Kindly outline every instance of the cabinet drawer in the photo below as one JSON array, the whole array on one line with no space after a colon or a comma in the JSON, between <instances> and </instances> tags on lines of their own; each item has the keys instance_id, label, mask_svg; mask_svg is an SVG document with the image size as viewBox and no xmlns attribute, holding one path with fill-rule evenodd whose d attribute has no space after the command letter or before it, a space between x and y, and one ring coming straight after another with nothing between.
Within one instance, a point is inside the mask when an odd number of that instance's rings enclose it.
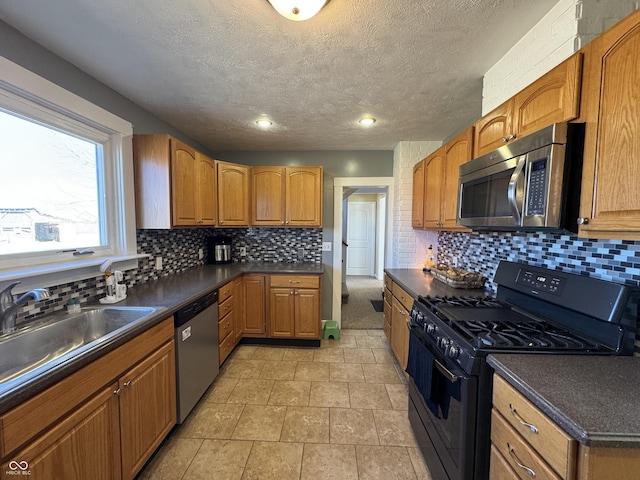
<instances>
[{"instance_id":1,"label":"cabinet drawer","mask_svg":"<svg viewBox=\"0 0 640 480\"><path fill-rule=\"evenodd\" d=\"M414 300L412 296L408 294L405 290L396 283L394 283L392 290L393 295L399 300L406 310L411 311L413 303Z\"/></svg>"},{"instance_id":2,"label":"cabinet drawer","mask_svg":"<svg viewBox=\"0 0 640 480\"><path fill-rule=\"evenodd\" d=\"M519 480L518 476L511 468L508 463L497 449L495 445L492 443L490 454L490 474L489 478L492 480Z\"/></svg>"},{"instance_id":3,"label":"cabinet drawer","mask_svg":"<svg viewBox=\"0 0 640 480\"><path fill-rule=\"evenodd\" d=\"M546 461L563 478L573 479L575 471L575 461L577 442L499 375L494 375L493 400L494 407L502 416Z\"/></svg>"},{"instance_id":4,"label":"cabinet drawer","mask_svg":"<svg viewBox=\"0 0 640 480\"><path fill-rule=\"evenodd\" d=\"M229 282L219 289L219 293L218 300L219 304L221 304L227 299L233 295L233 282Z\"/></svg>"},{"instance_id":5,"label":"cabinet drawer","mask_svg":"<svg viewBox=\"0 0 640 480\"><path fill-rule=\"evenodd\" d=\"M233 315L226 315L223 319L219 321L218 327L219 333L219 344L221 344L226 337L233 331Z\"/></svg>"},{"instance_id":6,"label":"cabinet drawer","mask_svg":"<svg viewBox=\"0 0 640 480\"><path fill-rule=\"evenodd\" d=\"M393 288L393 281L389 275L385 274L384 277L384 284L385 288L391 291Z\"/></svg>"},{"instance_id":7,"label":"cabinet drawer","mask_svg":"<svg viewBox=\"0 0 640 480\"><path fill-rule=\"evenodd\" d=\"M320 276L291 275L275 275L270 277L270 287L299 288L305 288L320 289Z\"/></svg>"},{"instance_id":8,"label":"cabinet drawer","mask_svg":"<svg viewBox=\"0 0 640 480\"><path fill-rule=\"evenodd\" d=\"M234 335L227 335L227 337L220 343L219 348L219 364L222 365L222 364L231 352L235 346Z\"/></svg>"},{"instance_id":9,"label":"cabinet drawer","mask_svg":"<svg viewBox=\"0 0 640 480\"><path fill-rule=\"evenodd\" d=\"M493 409L492 412L491 435L491 440L493 444L498 450L504 459L518 476L523 479L534 478L540 480L561 480L562 477L558 476L539 454L513 429L500 413Z\"/></svg>"},{"instance_id":10,"label":"cabinet drawer","mask_svg":"<svg viewBox=\"0 0 640 480\"><path fill-rule=\"evenodd\" d=\"M225 300L225 301L220 303L218 309L219 309L219 313L218 317L220 321L222 319L226 316L233 310L233 298L231 297Z\"/></svg>"}]
</instances>

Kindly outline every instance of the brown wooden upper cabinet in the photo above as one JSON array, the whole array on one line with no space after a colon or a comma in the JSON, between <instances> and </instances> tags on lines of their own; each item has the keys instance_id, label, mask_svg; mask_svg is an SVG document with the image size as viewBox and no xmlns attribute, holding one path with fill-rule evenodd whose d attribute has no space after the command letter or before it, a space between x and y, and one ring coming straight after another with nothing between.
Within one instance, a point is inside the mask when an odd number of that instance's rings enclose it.
<instances>
[{"instance_id":1,"label":"brown wooden upper cabinet","mask_svg":"<svg viewBox=\"0 0 640 480\"><path fill-rule=\"evenodd\" d=\"M236 164L217 161L218 215L219 226L225 227L232 226L248 226L250 221L249 208L249 197L250 167Z\"/></svg>"},{"instance_id":2,"label":"brown wooden upper cabinet","mask_svg":"<svg viewBox=\"0 0 640 480\"><path fill-rule=\"evenodd\" d=\"M454 230L468 230L456 224L458 189L459 167L473 157L473 127L469 127L413 167L413 205L412 224L414 228Z\"/></svg>"},{"instance_id":3,"label":"brown wooden upper cabinet","mask_svg":"<svg viewBox=\"0 0 640 480\"><path fill-rule=\"evenodd\" d=\"M553 123L572 120L579 116L583 55L578 52L525 88L510 99L490 112L475 123L475 135L474 140L475 156L480 156L493 150L517 138L525 136Z\"/></svg>"},{"instance_id":4,"label":"brown wooden upper cabinet","mask_svg":"<svg viewBox=\"0 0 640 480\"><path fill-rule=\"evenodd\" d=\"M582 113L582 118L586 123L579 235L592 238L640 239L640 196L638 192L640 179L640 9L635 12L595 39L583 49L585 56Z\"/></svg>"},{"instance_id":5,"label":"brown wooden upper cabinet","mask_svg":"<svg viewBox=\"0 0 640 480\"><path fill-rule=\"evenodd\" d=\"M287 226L320 227L322 223L322 167L252 167L252 197L251 220L252 225L271 226Z\"/></svg>"},{"instance_id":6,"label":"brown wooden upper cabinet","mask_svg":"<svg viewBox=\"0 0 640 480\"><path fill-rule=\"evenodd\" d=\"M159 229L178 227L211 226L216 225L215 162L189 146L167 135L134 135L133 142L137 228Z\"/></svg>"}]
</instances>

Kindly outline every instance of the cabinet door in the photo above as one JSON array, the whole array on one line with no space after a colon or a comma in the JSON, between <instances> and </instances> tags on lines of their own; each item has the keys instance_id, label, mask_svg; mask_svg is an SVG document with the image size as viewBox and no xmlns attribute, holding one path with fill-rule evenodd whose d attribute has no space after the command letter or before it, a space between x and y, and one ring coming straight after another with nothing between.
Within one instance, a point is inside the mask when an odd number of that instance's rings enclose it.
<instances>
[{"instance_id":1,"label":"cabinet door","mask_svg":"<svg viewBox=\"0 0 640 480\"><path fill-rule=\"evenodd\" d=\"M134 478L150 456L176 423L176 395L174 349L173 340L160 348L124 375L119 381L120 397L120 415L122 458L122 478L126 480Z\"/></svg>"},{"instance_id":2,"label":"cabinet door","mask_svg":"<svg viewBox=\"0 0 640 480\"><path fill-rule=\"evenodd\" d=\"M640 196L637 189L640 184L640 169L637 164L640 157L640 54L640 10L635 12L593 41L585 49L585 66L583 92L586 127L582 190L580 216L587 221L580 226L579 235L592 238L640 239Z\"/></svg>"},{"instance_id":3,"label":"cabinet door","mask_svg":"<svg viewBox=\"0 0 640 480\"><path fill-rule=\"evenodd\" d=\"M321 327L320 314L320 291L313 289L296 289L294 294L295 298L295 321L294 332L296 338L319 339Z\"/></svg>"},{"instance_id":4,"label":"cabinet door","mask_svg":"<svg viewBox=\"0 0 640 480\"><path fill-rule=\"evenodd\" d=\"M252 167L252 216L251 221L252 225L264 225L281 226L285 224L285 167Z\"/></svg>"},{"instance_id":5,"label":"cabinet door","mask_svg":"<svg viewBox=\"0 0 640 480\"><path fill-rule=\"evenodd\" d=\"M477 121L474 125L474 139L475 157L483 155L502 146L510 140L514 138L515 132L512 124L513 110L513 99L510 99L487 114Z\"/></svg>"},{"instance_id":6,"label":"cabinet door","mask_svg":"<svg viewBox=\"0 0 640 480\"><path fill-rule=\"evenodd\" d=\"M216 168L214 160L202 154L198 154L198 225L216 225L217 219L217 197L215 185L216 183Z\"/></svg>"},{"instance_id":7,"label":"cabinet door","mask_svg":"<svg viewBox=\"0 0 640 480\"><path fill-rule=\"evenodd\" d=\"M219 226L249 226L249 178L250 168L245 166L223 162L217 162L218 213Z\"/></svg>"},{"instance_id":8,"label":"cabinet door","mask_svg":"<svg viewBox=\"0 0 640 480\"><path fill-rule=\"evenodd\" d=\"M25 449L14 454L0 467L3 471L22 473L22 469L14 470L8 466L9 460L28 465L24 470L29 471L28 478L46 480L56 479L73 480L84 480L89 479L108 480L121 478L120 461L120 440L118 422L118 397L114 392L118 386L114 383L92 397L59 424L39 437Z\"/></svg>"},{"instance_id":9,"label":"cabinet door","mask_svg":"<svg viewBox=\"0 0 640 480\"><path fill-rule=\"evenodd\" d=\"M293 226L318 227L322 226L322 167L286 167L286 225Z\"/></svg>"},{"instance_id":10,"label":"cabinet door","mask_svg":"<svg viewBox=\"0 0 640 480\"><path fill-rule=\"evenodd\" d=\"M262 275L244 275L245 309L243 321L243 334L251 336L264 336L266 332L265 291L265 277Z\"/></svg>"},{"instance_id":11,"label":"cabinet door","mask_svg":"<svg viewBox=\"0 0 640 480\"><path fill-rule=\"evenodd\" d=\"M514 129L519 137L525 136L551 124L574 119L578 117L579 111L580 90L582 71L582 52L574 55L544 75L514 96Z\"/></svg>"},{"instance_id":12,"label":"cabinet door","mask_svg":"<svg viewBox=\"0 0 640 480\"><path fill-rule=\"evenodd\" d=\"M276 338L292 338L294 334L295 304L295 300L294 289L290 288L271 288L269 300L269 337Z\"/></svg>"},{"instance_id":13,"label":"cabinet door","mask_svg":"<svg viewBox=\"0 0 640 480\"><path fill-rule=\"evenodd\" d=\"M458 203L458 187L459 171L460 165L467 162L472 159L473 151L473 127L470 127L459 134L446 144L445 153L444 185L442 201L442 212L441 214L442 228L450 229L463 230L456 222Z\"/></svg>"},{"instance_id":14,"label":"cabinet door","mask_svg":"<svg viewBox=\"0 0 640 480\"><path fill-rule=\"evenodd\" d=\"M235 336L234 340L234 344L237 344L243 336L243 330L245 322L246 308L244 277L241 277L234 280L234 294L233 298L234 306L234 327L233 331Z\"/></svg>"},{"instance_id":15,"label":"cabinet door","mask_svg":"<svg viewBox=\"0 0 640 480\"><path fill-rule=\"evenodd\" d=\"M197 168L196 151L187 145L175 139L171 139L171 164L172 218L174 226L193 226L198 224L197 212Z\"/></svg>"},{"instance_id":16,"label":"cabinet door","mask_svg":"<svg viewBox=\"0 0 640 480\"><path fill-rule=\"evenodd\" d=\"M394 297L392 301L391 340L391 347L398 361L404 370L407 365L408 353L409 331L407 326L408 318L408 314L400 302Z\"/></svg>"},{"instance_id":17,"label":"cabinet door","mask_svg":"<svg viewBox=\"0 0 640 480\"><path fill-rule=\"evenodd\" d=\"M424 228L439 228L441 223L441 203L443 187L442 182L443 178L444 160L444 150L442 146L425 159L425 183L424 206L423 224Z\"/></svg>"},{"instance_id":18,"label":"cabinet door","mask_svg":"<svg viewBox=\"0 0 640 480\"><path fill-rule=\"evenodd\" d=\"M412 228L419 228L423 227L424 209L424 194L425 184L424 159L413 166L413 177L412 200Z\"/></svg>"}]
</instances>

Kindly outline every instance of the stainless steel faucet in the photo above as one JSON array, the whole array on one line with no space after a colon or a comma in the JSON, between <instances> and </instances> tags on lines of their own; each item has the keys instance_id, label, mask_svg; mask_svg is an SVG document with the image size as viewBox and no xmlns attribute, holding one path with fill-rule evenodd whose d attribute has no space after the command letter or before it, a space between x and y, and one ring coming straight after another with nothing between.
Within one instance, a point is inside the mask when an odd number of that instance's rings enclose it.
<instances>
[{"instance_id":1,"label":"stainless steel faucet","mask_svg":"<svg viewBox=\"0 0 640 480\"><path fill-rule=\"evenodd\" d=\"M14 282L0 292L0 334L11 333L15 328L16 318L18 309L23 306L32 298L37 301L43 300L50 297L50 292L46 289L34 289L27 292L22 295L15 301L11 290L21 282Z\"/></svg>"}]
</instances>

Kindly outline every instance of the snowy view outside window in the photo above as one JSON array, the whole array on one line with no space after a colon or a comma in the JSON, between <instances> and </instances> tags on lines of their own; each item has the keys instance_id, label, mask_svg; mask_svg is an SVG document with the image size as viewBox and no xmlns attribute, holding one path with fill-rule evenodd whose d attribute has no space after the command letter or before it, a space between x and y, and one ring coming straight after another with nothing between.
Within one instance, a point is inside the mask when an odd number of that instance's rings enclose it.
<instances>
[{"instance_id":1,"label":"snowy view outside window","mask_svg":"<svg viewBox=\"0 0 640 480\"><path fill-rule=\"evenodd\" d=\"M19 117L0 110L0 255L17 254L32 252L57 251L106 245L105 234L100 229L102 153L102 145Z\"/></svg>"}]
</instances>

